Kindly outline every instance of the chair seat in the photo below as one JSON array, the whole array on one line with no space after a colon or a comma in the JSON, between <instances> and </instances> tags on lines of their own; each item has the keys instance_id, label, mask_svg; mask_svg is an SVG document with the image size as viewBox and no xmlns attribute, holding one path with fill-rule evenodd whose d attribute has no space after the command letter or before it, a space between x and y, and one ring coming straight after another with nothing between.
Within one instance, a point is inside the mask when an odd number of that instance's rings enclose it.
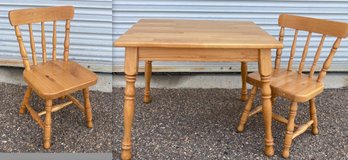
<instances>
[{"instance_id":1,"label":"chair seat","mask_svg":"<svg viewBox=\"0 0 348 160\"><path fill-rule=\"evenodd\" d=\"M308 76L304 74L299 74L295 71L291 71L283 70L279 69L281 70L274 70L271 77L271 84L272 93L278 96L284 97L297 102L305 102L313 98L324 90L324 85L322 82L318 82L317 83L316 78L311 78ZM258 72L253 72L255 73L250 73L247 78L247 82L253 85L260 87L261 85L261 81L260 76Z\"/></svg>"},{"instance_id":2,"label":"chair seat","mask_svg":"<svg viewBox=\"0 0 348 160\"><path fill-rule=\"evenodd\" d=\"M30 70L24 70L23 74L25 80L30 87L41 97L45 99L54 99L74 92L88 87L92 85L96 84L97 80L96 74L83 67L77 63L72 61L67 61L58 60L54 61L50 61L33 66L32 65Z\"/></svg>"}]
</instances>

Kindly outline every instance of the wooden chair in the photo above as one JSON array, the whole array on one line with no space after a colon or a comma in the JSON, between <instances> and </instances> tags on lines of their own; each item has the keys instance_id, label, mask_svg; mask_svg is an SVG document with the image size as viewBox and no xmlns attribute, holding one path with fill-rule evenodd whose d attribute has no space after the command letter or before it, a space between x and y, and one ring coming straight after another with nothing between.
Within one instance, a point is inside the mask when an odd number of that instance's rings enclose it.
<instances>
[{"instance_id":1,"label":"wooden chair","mask_svg":"<svg viewBox=\"0 0 348 160\"><path fill-rule=\"evenodd\" d=\"M24 114L27 109L33 118L44 131L44 148L49 149L51 145L51 113L66 107L71 104L74 104L85 114L88 128L93 128L92 117L92 111L90 106L89 93L89 87L97 83L97 75L76 63L68 60L69 50L70 21L74 15L74 8L71 6L64 6L62 7L54 7L14 10L9 12L9 19L12 26L14 26L17 39L19 44L20 52L25 69L23 73L24 79L28 86L24 96L24 98L19 111L20 114ZM57 52L56 47L57 38L56 31L57 26L56 22L61 20L65 21L64 59L60 60L56 59ZM33 23L41 23L42 64L37 62L33 29ZM52 60L48 60L46 55L45 24L48 21L53 22L52 55ZM29 29L30 43L32 54L32 65L30 65L26 49L24 45L22 35L20 29L20 25L28 25ZM40 97L45 100L45 110L38 113L29 105L29 101L32 90ZM75 98L70 94L79 90L83 90L84 99L85 103L84 106ZM58 105L52 106L52 100L66 96L70 101ZM44 123L39 116L45 115Z\"/></svg>"},{"instance_id":2,"label":"wooden chair","mask_svg":"<svg viewBox=\"0 0 348 160\"><path fill-rule=\"evenodd\" d=\"M323 80L335 54L340 45L341 40L348 36L348 24L344 23L317 19L284 14L280 15L278 24L281 27L279 37L279 41L283 42L284 36L285 28L290 28L295 29L294 37L290 53L287 69L281 69L280 64L282 52L282 49L278 49L276 53L275 66L271 77L272 103L274 102L276 96L283 97L290 100L292 102L290 108L289 119L273 113L272 118L287 125L287 129L285 137L284 146L282 154L285 158L289 157L289 152L291 145L293 139L307 130L312 125L312 132L314 135L318 134L318 125L316 113L315 98L318 95L323 92L324 88ZM248 100L236 131L242 132L248 118L257 113L262 111L262 106L258 106L254 110L250 111L253 103L254 98L258 88L262 85L260 78L259 73L250 73L247 78L247 82L253 86ZM322 37L312 63L309 74L304 74L303 71L312 33L319 33ZM292 66L295 53L298 34L300 30L308 33L307 39L303 51L301 60L297 71L293 70ZM318 75L319 76L314 75L319 57L325 40L326 36L331 36L336 37L331 50L326 59ZM309 101L310 121L302 125L296 125L294 122L297 110L298 102L306 102ZM297 127L296 131L293 130Z\"/></svg>"},{"instance_id":3,"label":"wooden chair","mask_svg":"<svg viewBox=\"0 0 348 160\"><path fill-rule=\"evenodd\" d=\"M150 92L150 88L152 73L152 61L145 61L145 71L144 73L145 77L145 81L144 98L144 103L149 104L147 103L151 103L152 100ZM247 62L241 62L241 75L242 83L241 98L239 98L243 101L245 101L248 99L247 96L247 87L246 83L247 75Z\"/></svg>"}]
</instances>

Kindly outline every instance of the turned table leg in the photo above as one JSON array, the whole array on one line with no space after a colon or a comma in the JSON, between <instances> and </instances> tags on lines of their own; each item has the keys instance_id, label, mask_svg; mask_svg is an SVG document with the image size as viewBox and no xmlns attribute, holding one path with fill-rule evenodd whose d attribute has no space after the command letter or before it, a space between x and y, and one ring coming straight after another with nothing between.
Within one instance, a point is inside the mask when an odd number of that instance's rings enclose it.
<instances>
[{"instance_id":1,"label":"turned table leg","mask_svg":"<svg viewBox=\"0 0 348 160\"><path fill-rule=\"evenodd\" d=\"M264 151L267 156L273 156L274 154L273 142L272 129L272 111L271 94L270 81L272 70L271 57L271 53L270 49L260 49L259 52L259 59L258 66L262 84L261 86L262 98L262 104L263 108L262 110L265 128L265 149Z\"/></svg>"},{"instance_id":2,"label":"turned table leg","mask_svg":"<svg viewBox=\"0 0 348 160\"><path fill-rule=\"evenodd\" d=\"M150 103L152 100L150 92L150 85L152 73L152 61L145 61L145 82L144 99L144 103Z\"/></svg>"},{"instance_id":3,"label":"turned table leg","mask_svg":"<svg viewBox=\"0 0 348 160\"><path fill-rule=\"evenodd\" d=\"M126 48L125 63L125 76L126 84L124 100L124 132L122 144L122 148L121 159L125 160L127 159L131 159L132 156L131 151L132 148L131 135L132 124L134 116L135 100L135 87L136 75L138 71L138 48Z\"/></svg>"},{"instance_id":4,"label":"turned table leg","mask_svg":"<svg viewBox=\"0 0 348 160\"><path fill-rule=\"evenodd\" d=\"M241 75L242 83L241 98L242 101L247 101L248 97L247 92L247 81L246 83L247 75L247 62L241 62Z\"/></svg>"}]
</instances>

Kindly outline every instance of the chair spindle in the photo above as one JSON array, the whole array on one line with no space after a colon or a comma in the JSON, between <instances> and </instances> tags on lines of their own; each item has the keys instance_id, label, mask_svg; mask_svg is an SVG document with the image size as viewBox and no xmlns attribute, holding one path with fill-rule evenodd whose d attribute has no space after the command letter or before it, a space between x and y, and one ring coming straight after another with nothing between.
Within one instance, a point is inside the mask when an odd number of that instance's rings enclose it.
<instances>
[{"instance_id":1,"label":"chair spindle","mask_svg":"<svg viewBox=\"0 0 348 160\"><path fill-rule=\"evenodd\" d=\"M52 45L52 60L55 61L56 59L56 21L53 21L53 30Z\"/></svg>"},{"instance_id":2,"label":"chair spindle","mask_svg":"<svg viewBox=\"0 0 348 160\"><path fill-rule=\"evenodd\" d=\"M70 38L69 39L70 35L69 37L70 33L70 20L66 20L65 30L65 34L64 49L64 61L68 61L69 52Z\"/></svg>"},{"instance_id":3,"label":"chair spindle","mask_svg":"<svg viewBox=\"0 0 348 160\"><path fill-rule=\"evenodd\" d=\"M327 71L329 68L331 64L333 58L337 50L337 48L339 48L342 38L337 38L333 45L329 54L323 65L323 66L320 72L318 77L317 82L321 82L326 75Z\"/></svg>"},{"instance_id":4,"label":"chair spindle","mask_svg":"<svg viewBox=\"0 0 348 160\"><path fill-rule=\"evenodd\" d=\"M317 63L319 59L322 48L325 41L326 35L323 35L320 42L314 58L313 64L312 64L309 77L311 78L315 75L314 74L316 67Z\"/></svg>"},{"instance_id":5,"label":"chair spindle","mask_svg":"<svg viewBox=\"0 0 348 160\"><path fill-rule=\"evenodd\" d=\"M294 37L291 50L290 55L289 61L288 64L288 69L286 70L290 71L292 70L292 66L293 60L296 50L296 44L298 35L298 31L296 28Z\"/></svg>"},{"instance_id":6,"label":"chair spindle","mask_svg":"<svg viewBox=\"0 0 348 160\"><path fill-rule=\"evenodd\" d=\"M42 47L42 57L43 63L46 63L46 46L45 31L45 27L44 22L41 22L41 33Z\"/></svg>"},{"instance_id":7,"label":"chair spindle","mask_svg":"<svg viewBox=\"0 0 348 160\"><path fill-rule=\"evenodd\" d=\"M36 54L35 47L34 34L33 36L32 24L27 25L29 26L30 39L30 43L32 54L33 65L37 65Z\"/></svg>"},{"instance_id":8,"label":"chair spindle","mask_svg":"<svg viewBox=\"0 0 348 160\"><path fill-rule=\"evenodd\" d=\"M281 57L282 53L282 49L277 49L276 54L275 69L279 69L280 67ZM283 43L284 37L285 28L283 27L281 27L279 35L279 40L282 44Z\"/></svg>"},{"instance_id":9,"label":"chair spindle","mask_svg":"<svg viewBox=\"0 0 348 160\"><path fill-rule=\"evenodd\" d=\"M302 74L303 69L305 62L307 56L308 50L309 45L312 33L313 32L309 32L307 38L305 46L303 52L299 67L298 74Z\"/></svg>"}]
</instances>

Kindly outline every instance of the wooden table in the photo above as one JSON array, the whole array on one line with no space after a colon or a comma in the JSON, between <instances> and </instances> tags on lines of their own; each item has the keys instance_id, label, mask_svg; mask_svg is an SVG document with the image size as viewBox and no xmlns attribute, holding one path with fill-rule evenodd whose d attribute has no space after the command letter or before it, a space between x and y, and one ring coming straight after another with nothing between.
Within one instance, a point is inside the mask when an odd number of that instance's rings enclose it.
<instances>
[{"instance_id":1,"label":"wooden table","mask_svg":"<svg viewBox=\"0 0 348 160\"><path fill-rule=\"evenodd\" d=\"M225 62L247 62L254 61L258 62L258 68L262 81L262 96L263 114L265 126L265 155L270 156L274 155L273 142L273 138L271 129L272 121L271 91L270 86L270 77L272 70L271 49L276 48L281 48L284 46L273 37L265 32L253 22L231 21L193 20L155 20L145 19L139 21L113 44L118 47L125 47L125 63L124 68L126 83L124 102L124 133L122 145L122 159L131 159L131 132L134 113L135 82L138 69L138 63L140 60L147 61L184 61Z\"/></svg>"}]
</instances>

